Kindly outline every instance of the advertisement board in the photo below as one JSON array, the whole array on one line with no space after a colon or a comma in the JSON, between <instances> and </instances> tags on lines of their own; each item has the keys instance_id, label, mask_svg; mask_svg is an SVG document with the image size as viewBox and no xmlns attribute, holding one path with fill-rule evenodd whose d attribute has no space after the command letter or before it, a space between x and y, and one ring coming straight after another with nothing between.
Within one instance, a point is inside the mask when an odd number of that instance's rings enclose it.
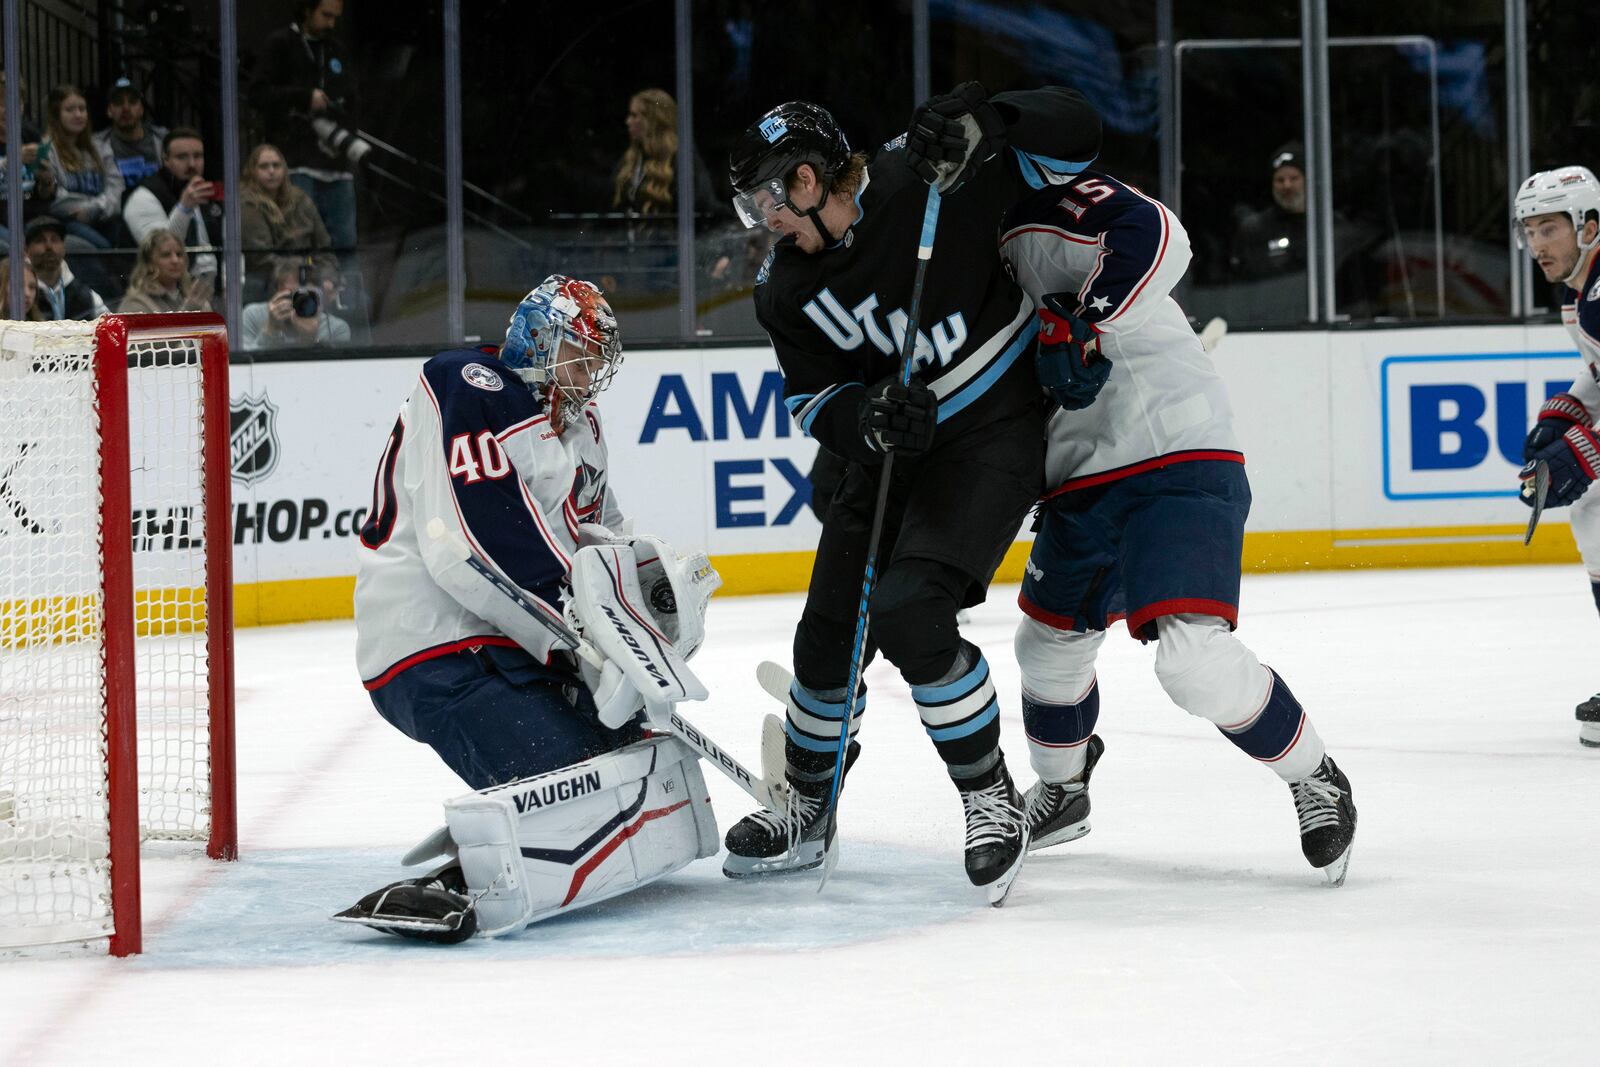
<instances>
[{"instance_id":1,"label":"advertisement board","mask_svg":"<svg viewBox=\"0 0 1600 1067\"><path fill-rule=\"evenodd\" d=\"M1559 326L1230 334L1212 356L1229 386L1254 498L1245 544L1249 569L1537 561L1577 558L1560 511L1550 512L1532 548L1520 545L1526 510L1515 500L1521 441L1543 397L1569 386L1581 363ZM730 593L804 589L818 532L806 477L816 449L785 414L775 357L768 347L632 351L599 406L612 460L611 484L638 527L687 550L705 548L723 573ZM366 515L377 456L422 364L420 357L245 363L233 367L234 546L241 621L347 616L356 552L353 534ZM1015 581L1026 548L1021 535L1000 576Z\"/></svg>"}]
</instances>

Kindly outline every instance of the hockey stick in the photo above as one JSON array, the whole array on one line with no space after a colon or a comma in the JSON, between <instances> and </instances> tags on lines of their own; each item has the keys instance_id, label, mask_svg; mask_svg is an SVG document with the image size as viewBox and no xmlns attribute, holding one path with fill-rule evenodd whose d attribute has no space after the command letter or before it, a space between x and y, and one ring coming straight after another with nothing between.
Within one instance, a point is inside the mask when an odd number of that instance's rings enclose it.
<instances>
[{"instance_id":1,"label":"hockey stick","mask_svg":"<svg viewBox=\"0 0 1600 1067\"><path fill-rule=\"evenodd\" d=\"M1529 544L1542 515L1549 489L1551 477L1548 464L1545 460L1539 460L1535 465L1532 483L1525 483L1522 492L1525 498L1531 496L1532 511L1526 529L1524 541L1525 547Z\"/></svg>"},{"instance_id":2,"label":"hockey stick","mask_svg":"<svg viewBox=\"0 0 1600 1067\"><path fill-rule=\"evenodd\" d=\"M433 517L425 524L429 539L443 544L507 598L546 628L576 654L597 669L604 669L606 657L550 610L530 602L517 587L474 553L459 533L449 529L439 517ZM753 774L673 708L669 708L668 723L672 735L688 745L764 807L775 812L784 812L787 807L787 786ZM656 720L647 713L653 724Z\"/></svg>"},{"instance_id":3,"label":"hockey stick","mask_svg":"<svg viewBox=\"0 0 1600 1067\"><path fill-rule=\"evenodd\" d=\"M864 668L865 648L869 627L869 601L876 577L876 559L886 513L895 452L891 449L885 455L879 476L878 491L865 558L861 596L859 601L844 715L836 753L836 762L829 795L823 841L823 860L818 888L820 894L838 861L838 850L834 847L837 828L837 810L852 725L857 705L858 689ZM929 186L917 255L917 265L899 364L899 378L902 384L909 383L919 329L920 307L927 267L930 260L941 203L940 189L936 183Z\"/></svg>"}]
</instances>

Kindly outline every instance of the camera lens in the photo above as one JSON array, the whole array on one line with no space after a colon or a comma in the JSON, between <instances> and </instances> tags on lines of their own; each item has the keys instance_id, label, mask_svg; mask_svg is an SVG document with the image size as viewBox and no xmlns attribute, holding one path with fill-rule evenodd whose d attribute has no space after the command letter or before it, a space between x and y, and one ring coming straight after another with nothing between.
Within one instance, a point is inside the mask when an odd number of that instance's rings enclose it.
<instances>
[{"instance_id":1,"label":"camera lens","mask_svg":"<svg viewBox=\"0 0 1600 1067\"><path fill-rule=\"evenodd\" d=\"M313 318L317 316L320 310L322 294L318 288L303 286L294 290L290 297L294 315L300 318Z\"/></svg>"}]
</instances>

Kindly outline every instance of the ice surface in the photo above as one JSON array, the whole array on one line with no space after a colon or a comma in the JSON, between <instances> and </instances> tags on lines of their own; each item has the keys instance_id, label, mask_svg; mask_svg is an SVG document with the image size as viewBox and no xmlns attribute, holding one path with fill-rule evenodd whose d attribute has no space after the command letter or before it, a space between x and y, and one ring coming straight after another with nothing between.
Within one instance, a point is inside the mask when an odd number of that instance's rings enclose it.
<instances>
[{"instance_id":1,"label":"ice surface","mask_svg":"<svg viewBox=\"0 0 1600 1067\"><path fill-rule=\"evenodd\" d=\"M1348 884L1332 891L1300 857L1288 789L1165 698L1150 670L1154 652L1115 631L1100 660L1105 757L1095 775L1093 833L1030 859L1005 910L989 909L961 873L961 810L896 676L875 665L861 758L841 811L842 865L820 898L812 878L733 884L708 859L651 888L499 941L425 947L326 920L365 891L403 874L397 856L440 822L439 800L461 789L430 752L402 737L373 713L355 677L350 624L313 624L238 633L241 862L225 866L162 850L145 861L146 954L123 962L98 957L0 962L0 1064L373 1063L715 1063L730 1061L1013 1064L1054 1061L1182 1063L1596 1063L1600 1048L1592 982L1600 969L1600 752L1579 747L1571 708L1600 687L1600 629L1581 568L1566 566L1247 577L1241 636L1289 682L1353 782L1361 823ZM761 714L776 708L753 679L757 660L786 661L798 597L716 599L706 649L695 663L715 696L691 711L695 722L753 767ZM999 586L965 632L988 652L1002 698L1006 748L1020 780L1030 781L1010 651L1016 589ZM749 808L743 794L707 769L723 828Z\"/></svg>"}]
</instances>

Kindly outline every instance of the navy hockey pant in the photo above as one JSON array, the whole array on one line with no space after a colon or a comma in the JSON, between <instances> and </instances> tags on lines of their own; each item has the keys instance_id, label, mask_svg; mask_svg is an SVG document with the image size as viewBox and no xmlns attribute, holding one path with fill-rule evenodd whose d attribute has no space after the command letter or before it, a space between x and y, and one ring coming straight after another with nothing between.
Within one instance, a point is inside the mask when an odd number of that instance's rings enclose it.
<instances>
[{"instance_id":1,"label":"navy hockey pant","mask_svg":"<svg viewBox=\"0 0 1600 1067\"><path fill-rule=\"evenodd\" d=\"M499 663L488 649L445 655L410 667L370 695L380 714L409 737L432 747L446 764L472 788L479 790L575 764L639 739L639 728L631 723L614 732L599 725L591 696L581 682L536 667L520 669Z\"/></svg>"}]
</instances>

